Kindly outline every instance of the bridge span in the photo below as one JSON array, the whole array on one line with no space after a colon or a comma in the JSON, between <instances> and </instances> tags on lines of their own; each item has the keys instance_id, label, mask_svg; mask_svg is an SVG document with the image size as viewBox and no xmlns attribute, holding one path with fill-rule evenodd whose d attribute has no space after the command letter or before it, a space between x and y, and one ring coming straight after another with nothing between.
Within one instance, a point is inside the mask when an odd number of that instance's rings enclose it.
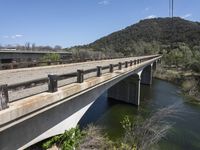
<instances>
[{"instance_id":1,"label":"bridge span","mask_svg":"<svg viewBox=\"0 0 200 150\"><path fill-rule=\"evenodd\" d=\"M162 56L158 55L152 55L150 56L146 56L127 58L126 59L105 61L99 62L97 67L84 70L82 64L75 65L77 70L78 71L65 74L50 74L46 77L30 80L32 81L21 81L21 83L10 84L8 83L3 83L4 85L0 86L0 150L7 150L24 149L38 142L50 137L63 133L64 131L76 126L81 118L98 97L106 91L109 98L121 101L139 106L140 102L140 83L150 85L152 84L152 73L156 68L157 63L159 62ZM13 100L9 98L10 94L19 92L24 89L29 88L34 88L37 87L46 86L48 90L40 89L39 93L30 94L29 96L25 95L24 97ZM62 80L64 81L76 78L71 82L67 82L60 84L58 83ZM96 64L96 62L89 62L92 64ZM9 75L9 71L7 71L8 77Z\"/></svg>"}]
</instances>

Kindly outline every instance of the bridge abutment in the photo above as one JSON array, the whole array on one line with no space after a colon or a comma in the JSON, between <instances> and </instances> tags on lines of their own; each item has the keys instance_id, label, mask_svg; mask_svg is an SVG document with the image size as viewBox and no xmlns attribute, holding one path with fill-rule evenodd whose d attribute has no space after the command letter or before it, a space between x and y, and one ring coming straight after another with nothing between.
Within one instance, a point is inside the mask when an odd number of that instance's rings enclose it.
<instances>
[{"instance_id":1,"label":"bridge abutment","mask_svg":"<svg viewBox=\"0 0 200 150\"><path fill-rule=\"evenodd\" d=\"M121 81L115 85L111 87L108 91L108 98L114 99L120 101L127 102L125 103L133 104L139 106L140 104L140 76L136 74L133 75Z\"/></svg>"}]
</instances>

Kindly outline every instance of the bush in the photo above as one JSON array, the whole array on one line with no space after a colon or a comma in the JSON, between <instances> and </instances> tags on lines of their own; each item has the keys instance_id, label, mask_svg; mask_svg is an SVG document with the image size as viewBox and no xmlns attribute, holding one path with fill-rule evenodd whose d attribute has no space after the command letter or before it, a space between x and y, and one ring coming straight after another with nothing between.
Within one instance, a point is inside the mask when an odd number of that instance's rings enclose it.
<instances>
[{"instance_id":1,"label":"bush","mask_svg":"<svg viewBox=\"0 0 200 150\"><path fill-rule=\"evenodd\" d=\"M46 61L44 62L51 61L59 61L60 59L60 54L54 53L50 53L48 54L47 54L42 57L42 61Z\"/></svg>"},{"instance_id":2,"label":"bush","mask_svg":"<svg viewBox=\"0 0 200 150\"><path fill-rule=\"evenodd\" d=\"M193 71L199 73L200 73L200 62L196 62L198 61L195 62L191 64L190 64L189 68Z\"/></svg>"},{"instance_id":3,"label":"bush","mask_svg":"<svg viewBox=\"0 0 200 150\"><path fill-rule=\"evenodd\" d=\"M51 148L54 144L55 145L63 150L72 150L76 147L78 146L79 142L83 136L83 134L79 128L80 127L75 127L77 128L71 128L70 130L66 131L62 134L57 136L55 136L49 140L44 143L43 143L42 147L45 149Z\"/></svg>"},{"instance_id":4,"label":"bush","mask_svg":"<svg viewBox=\"0 0 200 150\"><path fill-rule=\"evenodd\" d=\"M84 130L85 134L85 135L80 142L80 144L78 148L78 150L85 150L92 149L96 150L100 149L101 150L106 149L104 150L109 149L113 149L114 146L112 141L111 141L106 137L107 136L103 134L103 129L97 126L92 125L88 125L88 127Z\"/></svg>"}]
</instances>

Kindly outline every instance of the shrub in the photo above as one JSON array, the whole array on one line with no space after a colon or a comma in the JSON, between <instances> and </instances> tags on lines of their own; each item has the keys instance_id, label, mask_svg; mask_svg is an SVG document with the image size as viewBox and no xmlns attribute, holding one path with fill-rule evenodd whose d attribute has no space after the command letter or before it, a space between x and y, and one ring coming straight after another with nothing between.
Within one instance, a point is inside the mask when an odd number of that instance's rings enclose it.
<instances>
[{"instance_id":1,"label":"shrub","mask_svg":"<svg viewBox=\"0 0 200 150\"><path fill-rule=\"evenodd\" d=\"M195 72L200 73L200 62L196 62L198 61L194 62L191 64L190 65L190 69L194 71Z\"/></svg>"},{"instance_id":2,"label":"shrub","mask_svg":"<svg viewBox=\"0 0 200 150\"><path fill-rule=\"evenodd\" d=\"M51 61L59 61L60 59L60 54L54 53L50 53L48 54L47 54L42 57L42 61L46 61L44 62Z\"/></svg>"},{"instance_id":3,"label":"shrub","mask_svg":"<svg viewBox=\"0 0 200 150\"><path fill-rule=\"evenodd\" d=\"M45 149L51 148L54 144L55 145L63 150L72 150L76 147L78 146L79 142L83 136L83 134L79 128L80 127L75 127L77 128L71 128L70 130L66 131L62 134L57 136L55 136L49 140L44 143L43 143L42 147Z\"/></svg>"}]
</instances>

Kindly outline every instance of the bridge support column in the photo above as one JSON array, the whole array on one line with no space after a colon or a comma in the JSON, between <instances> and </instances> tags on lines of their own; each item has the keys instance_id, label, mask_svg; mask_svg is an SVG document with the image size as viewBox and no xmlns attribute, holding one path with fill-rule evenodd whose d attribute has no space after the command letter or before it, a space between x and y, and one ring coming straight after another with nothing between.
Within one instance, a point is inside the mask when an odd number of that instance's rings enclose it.
<instances>
[{"instance_id":1,"label":"bridge support column","mask_svg":"<svg viewBox=\"0 0 200 150\"><path fill-rule=\"evenodd\" d=\"M121 101L132 104L139 106L140 104L140 79L139 75L136 74L127 78L122 81L121 81L112 87L108 90L108 98L109 98Z\"/></svg>"},{"instance_id":2,"label":"bridge support column","mask_svg":"<svg viewBox=\"0 0 200 150\"><path fill-rule=\"evenodd\" d=\"M157 67L157 62L156 60L153 64L153 71L156 71Z\"/></svg>"},{"instance_id":3,"label":"bridge support column","mask_svg":"<svg viewBox=\"0 0 200 150\"><path fill-rule=\"evenodd\" d=\"M152 83L152 64L143 69L141 76L141 84L151 85Z\"/></svg>"}]
</instances>

